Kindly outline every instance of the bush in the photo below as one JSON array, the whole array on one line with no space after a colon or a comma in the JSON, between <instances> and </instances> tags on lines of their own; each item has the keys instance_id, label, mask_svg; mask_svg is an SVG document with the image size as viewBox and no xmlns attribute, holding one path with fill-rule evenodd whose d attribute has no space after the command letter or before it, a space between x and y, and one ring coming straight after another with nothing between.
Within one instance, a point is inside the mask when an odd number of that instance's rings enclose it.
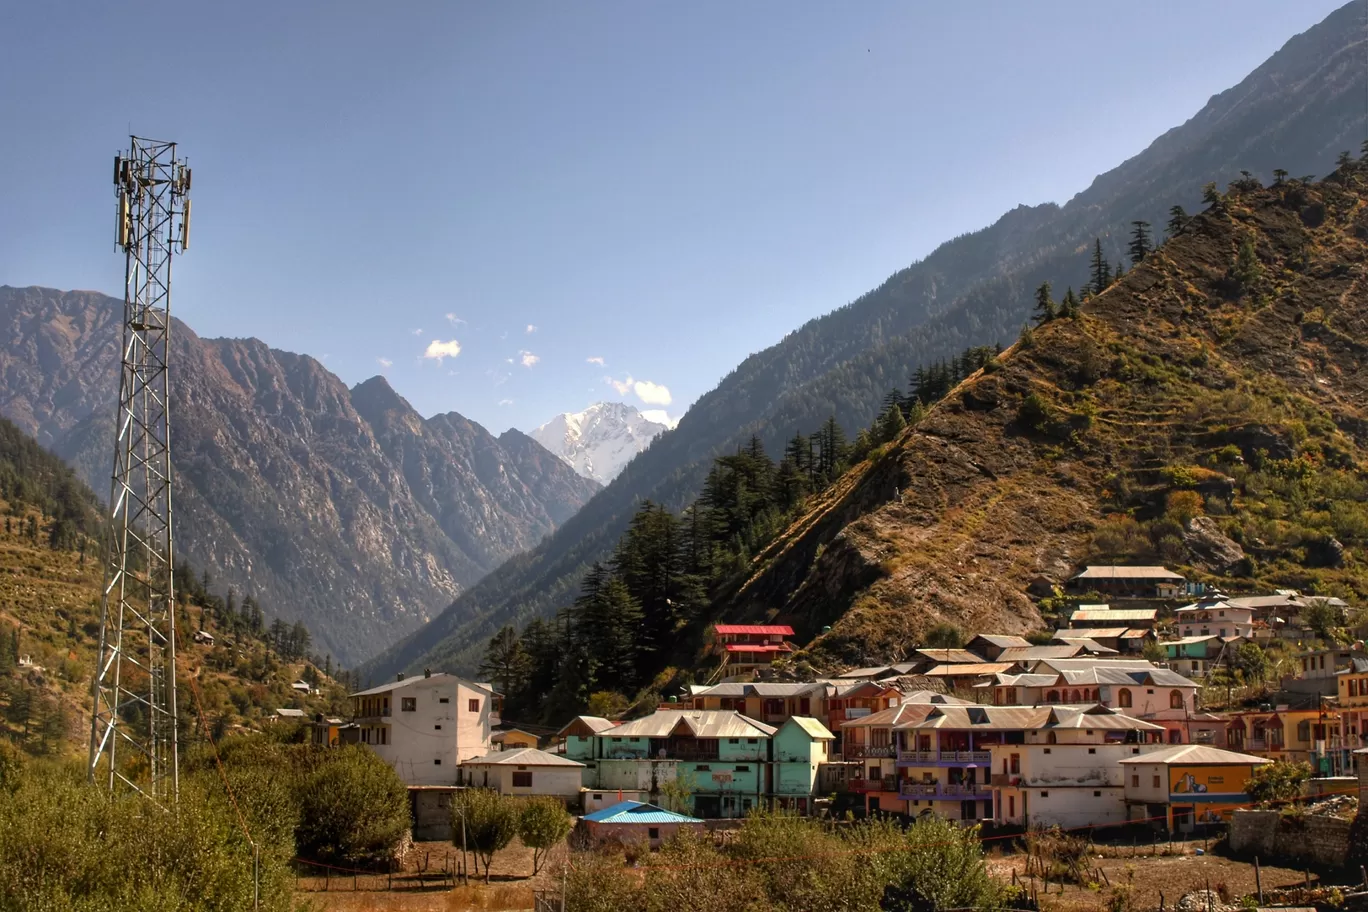
<instances>
[{"instance_id":1,"label":"bush","mask_svg":"<svg viewBox=\"0 0 1368 912\"><path fill-rule=\"evenodd\" d=\"M1034 430L1040 431L1048 422L1050 418L1050 410L1048 405L1039 394L1031 393L1022 402L1018 411L1018 418L1022 424Z\"/></svg>"},{"instance_id":2,"label":"bush","mask_svg":"<svg viewBox=\"0 0 1368 912\"><path fill-rule=\"evenodd\" d=\"M552 849L564 842L571 829L573 820L558 799L546 795L524 800L520 816L518 832L523 845L533 850L533 871L534 877Z\"/></svg>"},{"instance_id":3,"label":"bush","mask_svg":"<svg viewBox=\"0 0 1368 912\"><path fill-rule=\"evenodd\" d=\"M296 829L297 850L302 857L350 866L377 864L391 859L409 827L409 814L406 788L392 768L367 748L356 744L331 751L327 760L302 779L299 791L299 823Z\"/></svg>"},{"instance_id":4,"label":"bush","mask_svg":"<svg viewBox=\"0 0 1368 912\"><path fill-rule=\"evenodd\" d=\"M505 848L519 831L521 810L517 799L507 798L490 789L468 789L455 795L452 804L453 839L457 845L465 845L477 856L477 870L483 861L485 880L488 884L492 858L497 852Z\"/></svg>"},{"instance_id":5,"label":"bush","mask_svg":"<svg viewBox=\"0 0 1368 912\"><path fill-rule=\"evenodd\" d=\"M1256 768L1248 783L1246 790L1252 799L1258 802L1287 801L1300 797L1303 783L1313 775L1309 763L1284 761L1280 760Z\"/></svg>"}]
</instances>

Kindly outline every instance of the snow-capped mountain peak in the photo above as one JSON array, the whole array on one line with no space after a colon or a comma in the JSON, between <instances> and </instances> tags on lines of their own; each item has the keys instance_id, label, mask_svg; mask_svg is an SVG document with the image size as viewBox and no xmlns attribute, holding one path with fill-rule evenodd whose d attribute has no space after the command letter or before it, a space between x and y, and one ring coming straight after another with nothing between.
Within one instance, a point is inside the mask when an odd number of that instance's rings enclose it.
<instances>
[{"instance_id":1,"label":"snow-capped mountain peak","mask_svg":"<svg viewBox=\"0 0 1368 912\"><path fill-rule=\"evenodd\" d=\"M531 432L530 436L547 449L573 467L578 474L605 484L612 480L635 455L643 450L654 437L675 424L651 420L635 408L623 403L599 402L581 412L561 414Z\"/></svg>"}]
</instances>

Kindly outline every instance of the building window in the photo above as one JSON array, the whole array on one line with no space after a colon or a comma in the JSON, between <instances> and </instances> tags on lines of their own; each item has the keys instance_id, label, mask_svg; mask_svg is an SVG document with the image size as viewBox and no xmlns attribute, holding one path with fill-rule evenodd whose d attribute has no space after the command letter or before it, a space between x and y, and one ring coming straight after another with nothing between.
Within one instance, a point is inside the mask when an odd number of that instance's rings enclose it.
<instances>
[{"instance_id":1,"label":"building window","mask_svg":"<svg viewBox=\"0 0 1368 912\"><path fill-rule=\"evenodd\" d=\"M532 787L532 772L528 771L516 771L512 773L512 785L516 788L528 788Z\"/></svg>"},{"instance_id":2,"label":"building window","mask_svg":"<svg viewBox=\"0 0 1368 912\"><path fill-rule=\"evenodd\" d=\"M436 729L434 730L441 730L442 728L441 724L435 724L434 728Z\"/></svg>"},{"instance_id":3,"label":"building window","mask_svg":"<svg viewBox=\"0 0 1368 912\"><path fill-rule=\"evenodd\" d=\"M433 760L435 765L439 766L443 764L441 758L437 758Z\"/></svg>"},{"instance_id":4,"label":"building window","mask_svg":"<svg viewBox=\"0 0 1368 912\"><path fill-rule=\"evenodd\" d=\"M1096 748L1091 747L1087 750L1089 754L1095 754L1096 752Z\"/></svg>"},{"instance_id":5,"label":"building window","mask_svg":"<svg viewBox=\"0 0 1368 912\"><path fill-rule=\"evenodd\" d=\"M1100 797L1102 796L1102 792L1096 790L1092 793L1094 797Z\"/></svg>"},{"instance_id":6,"label":"building window","mask_svg":"<svg viewBox=\"0 0 1368 912\"><path fill-rule=\"evenodd\" d=\"M1051 748L1044 748L1043 753L1048 755L1052 753L1052 752Z\"/></svg>"},{"instance_id":7,"label":"building window","mask_svg":"<svg viewBox=\"0 0 1368 912\"><path fill-rule=\"evenodd\" d=\"M1153 777L1153 788L1162 788L1161 781L1161 776L1156 773Z\"/></svg>"},{"instance_id":8,"label":"building window","mask_svg":"<svg viewBox=\"0 0 1368 912\"><path fill-rule=\"evenodd\" d=\"M438 703L443 704L447 704L450 702L449 697L439 697Z\"/></svg>"},{"instance_id":9,"label":"building window","mask_svg":"<svg viewBox=\"0 0 1368 912\"><path fill-rule=\"evenodd\" d=\"M739 744L741 739L737 738L729 738L728 741L729 744Z\"/></svg>"},{"instance_id":10,"label":"building window","mask_svg":"<svg viewBox=\"0 0 1368 912\"><path fill-rule=\"evenodd\" d=\"M1179 690L1175 689L1170 692L1170 708L1177 709L1183 708L1184 704L1182 692Z\"/></svg>"},{"instance_id":11,"label":"building window","mask_svg":"<svg viewBox=\"0 0 1368 912\"><path fill-rule=\"evenodd\" d=\"M750 770L748 765L739 765L735 767L735 772L749 772Z\"/></svg>"},{"instance_id":12,"label":"building window","mask_svg":"<svg viewBox=\"0 0 1368 912\"><path fill-rule=\"evenodd\" d=\"M695 767L696 771L701 772L710 772L711 770L710 765L704 764L700 764Z\"/></svg>"},{"instance_id":13,"label":"building window","mask_svg":"<svg viewBox=\"0 0 1368 912\"><path fill-rule=\"evenodd\" d=\"M468 701L468 710L477 714L480 710L480 700L477 698L473 698Z\"/></svg>"},{"instance_id":14,"label":"building window","mask_svg":"<svg viewBox=\"0 0 1368 912\"><path fill-rule=\"evenodd\" d=\"M758 738L748 738L747 741L748 744L753 745L758 744Z\"/></svg>"},{"instance_id":15,"label":"building window","mask_svg":"<svg viewBox=\"0 0 1368 912\"><path fill-rule=\"evenodd\" d=\"M659 840L659 828L654 827L650 827L648 830L648 838L651 840Z\"/></svg>"},{"instance_id":16,"label":"building window","mask_svg":"<svg viewBox=\"0 0 1368 912\"><path fill-rule=\"evenodd\" d=\"M1119 707L1128 708L1132 707L1132 696L1130 690L1126 688L1119 689L1117 700Z\"/></svg>"},{"instance_id":17,"label":"building window","mask_svg":"<svg viewBox=\"0 0 1368 912\"><path fill-rule=\"evenodd\" d=\"M1048 798L1050 792L1046 791L1041 791L1040 793L1040 797L1043 798Z\"/></svg>"},{"instance_id":18,"label":"building window","mask_svg":"<svg viewBox=\"0 0 1368 912\"><path fill-rule=\"evenodd\" d=\"M1133 773L1131 779L1131 783L1132 787L1139 788L1139 777L1138 773Z\"/></svg>"},{"instance_id":19,"label":"building window","mask_svg":"<svg viewBox=\"0 0 1368 912\"><path fill-rule=\"evenodd\" d=\"M401 711L406 712L411 712L416 711L416 697L405 697L401 699Z\"/></svg>"}]
</instances>

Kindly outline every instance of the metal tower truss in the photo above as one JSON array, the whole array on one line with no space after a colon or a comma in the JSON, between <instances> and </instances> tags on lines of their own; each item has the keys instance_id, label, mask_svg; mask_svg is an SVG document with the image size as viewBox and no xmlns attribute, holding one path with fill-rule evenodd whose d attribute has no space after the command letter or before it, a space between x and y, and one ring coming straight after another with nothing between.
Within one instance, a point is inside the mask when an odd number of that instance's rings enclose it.
<instances>
[{"instance_id":1,"label":"metal tower truss","mask_svg":"<svg viewBox=\"0 0 1368 912\"><path fill-rule=\"evenodd\" d=\"M121 367L112 475L106 571L102 598L99 658L92 684L93 711L89 758L89 777L112 792L139 792L164 807L175 802L178 792L178 762L175 611L168 369L171 323L171 267L173 254L188 247L191 171L176 156L176 144L131 137L129 152L115 157L114 178L117 200L116 241L127 257Z\"/></svg>"}]
</instances>

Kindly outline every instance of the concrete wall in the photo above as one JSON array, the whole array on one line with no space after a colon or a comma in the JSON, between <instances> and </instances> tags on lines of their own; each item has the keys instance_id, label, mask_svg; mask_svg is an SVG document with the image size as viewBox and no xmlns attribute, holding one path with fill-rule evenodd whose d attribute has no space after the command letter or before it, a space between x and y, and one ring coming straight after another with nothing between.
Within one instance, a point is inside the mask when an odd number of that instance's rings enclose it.
<instances>
[{"instance_id":1,"label":"concrete wall","mask_svg":"<svg viewBox=\"0 0 1368 912\"><path fill-rule=\"evenodd\" d=\"M1343 866L1348 850L1351 821L1310 815L1286 816L1275 810L1235 810L1231 817L1229 836L1231 851L1246 855L1256 855L1262 860L1293 861L1327 867Z\"/></svg>"},{"instance_id":2,"label":"concrete wall","mask_svg":"<svg viewBox=\"0 0 1368 912\"><path fill-rule=\"evenodd\" d=\"M506 764L480 764L466 763L461 766L463 783L471 786L491 788L504 795L534 796L542 795L559 797L576 802L582 785L580 768L576 767L554 766L530 766L521 770ZM527 787L514 786L514 771L531 773L531 785Z\"/></svg>"}]
</instances>

